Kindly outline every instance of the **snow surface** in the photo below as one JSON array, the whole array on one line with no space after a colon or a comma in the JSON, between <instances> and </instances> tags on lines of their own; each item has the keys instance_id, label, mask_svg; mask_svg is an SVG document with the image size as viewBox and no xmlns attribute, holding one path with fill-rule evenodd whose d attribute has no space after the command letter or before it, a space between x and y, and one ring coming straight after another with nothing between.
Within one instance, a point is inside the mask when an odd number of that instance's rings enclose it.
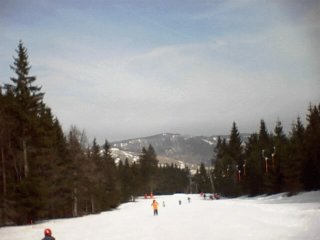
<instances>
[{"instance_id":1,"label":"snow surface","mask_svg":"<svg viewBox=\"0 0 320 240\"><path fill-rule=\"evenodd\" d=\"M209 144L210 145L214 145L214 142L212 142L206 139L203 139L201 140Z\"/></svg>"},{"instance_id":2,"label":"snow surface","mask_svg":"<svg viewBox=\"0 0 320 240\"><path fill-rule=\"evenodd\" d=\"M44 229L48 227L53 231L53 236L58 240L100 240L104 239L113 240L160 240L164 239L185 240L215 240L235 239L254 240L258 239L267 240L302 239L313 240L320 239L320 191L303 193L289 198L282 194L249 198L243 197L234 199L204 200L198 195L191 195L179 194L168 196L155 196L160 205L158 216L153 216L153 212L150 199L139 198L136 202L132 202L120 205L118 209L99 214L76 218L51 220L32 225L0 228L0 240L29 240L42 239ZM186 201L191 196L191 202ZM165 207L161 206L165 201ZM181 200L182 204L177 203Z\"/></svg>"}]
</instances>

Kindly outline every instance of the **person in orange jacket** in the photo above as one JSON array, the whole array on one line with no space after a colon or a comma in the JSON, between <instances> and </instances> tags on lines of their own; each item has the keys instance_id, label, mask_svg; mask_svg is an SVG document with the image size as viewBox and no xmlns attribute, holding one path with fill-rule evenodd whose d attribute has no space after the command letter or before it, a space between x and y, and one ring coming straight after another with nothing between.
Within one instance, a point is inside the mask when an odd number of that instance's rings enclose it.
<instances>
[{"instance_id":1,"label":"person in orange jacket","mask_svg":"<svg viewBox=\"0 0 320 240\"><path fill-rule=\"evenodd\" d=\"M153 208L155 217L157 214L158 216L158 205L159 205L157 201L154 199L151 205Z\"/></svg>"}]
</instances>

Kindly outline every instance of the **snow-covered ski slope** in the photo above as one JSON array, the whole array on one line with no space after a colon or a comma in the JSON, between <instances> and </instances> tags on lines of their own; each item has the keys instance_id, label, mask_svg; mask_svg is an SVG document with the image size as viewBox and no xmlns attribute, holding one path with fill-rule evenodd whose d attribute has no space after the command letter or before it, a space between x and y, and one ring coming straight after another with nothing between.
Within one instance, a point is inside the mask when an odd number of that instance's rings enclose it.
<instances>
[{"instance_id":1,"label":"snow-covered ski slope","mask_svg":"<svg viewBox=\"0 0 320 240\"><path fill-rule=\"evenodd\" d=\"M43 230L47 227L52 229L54 237L58 240L156 240L197 240L223 240L227 239L252 240L260 239L264 240L305 239L303 240L320 239L320 191L303 193L289 198L282 194L264 197L228 199L216 200L202 200L199 195L191 195L179 194L168 196L154 196L160 205L158 216L153 216L153 212L150 199L139 199L135 202L123 204L116 210L99 214L70 219L61 219L46 221L35 225L0 228L0 240L30 240L43 239ZM189 195L191 198L191 202L186 201ZM179 200L183 202L179 206ZM161 205L165 202L165 208Z\"/></svg>"}]
</instances>

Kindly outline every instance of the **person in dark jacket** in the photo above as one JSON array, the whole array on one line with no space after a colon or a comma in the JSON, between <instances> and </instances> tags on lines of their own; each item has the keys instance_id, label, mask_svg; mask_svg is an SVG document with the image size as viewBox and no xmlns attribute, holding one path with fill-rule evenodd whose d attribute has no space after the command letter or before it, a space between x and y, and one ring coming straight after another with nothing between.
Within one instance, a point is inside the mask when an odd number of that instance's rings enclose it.
<instances>
[{"instance_id":1,"label":"person in dark jacket","mask_svg":"<svg viewBox=\"0 0 320 240\"><path fill-rule=\"evenodd\" d=\"M56 239L52 236L52 232L51 229L47 228L44 230L44 234L46 236L41 240L54 240Z\"/></svg>"}]
</instances>

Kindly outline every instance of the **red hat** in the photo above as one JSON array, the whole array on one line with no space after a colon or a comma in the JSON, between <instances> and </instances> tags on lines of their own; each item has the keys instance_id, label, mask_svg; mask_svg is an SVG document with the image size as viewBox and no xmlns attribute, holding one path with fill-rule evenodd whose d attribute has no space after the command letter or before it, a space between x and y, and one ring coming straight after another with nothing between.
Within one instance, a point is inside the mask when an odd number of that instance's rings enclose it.
<instances>
[{"instance_id":1,"label":"red hat","mask_svg":"<svg viewBox=\"0 0 320 240\"><path fill-rule=\"evenodd\" d=\"M50 229L48 228L44 230L44 234L47 236L51 236L52 233Z\"/></svg>"}]
</instances>

